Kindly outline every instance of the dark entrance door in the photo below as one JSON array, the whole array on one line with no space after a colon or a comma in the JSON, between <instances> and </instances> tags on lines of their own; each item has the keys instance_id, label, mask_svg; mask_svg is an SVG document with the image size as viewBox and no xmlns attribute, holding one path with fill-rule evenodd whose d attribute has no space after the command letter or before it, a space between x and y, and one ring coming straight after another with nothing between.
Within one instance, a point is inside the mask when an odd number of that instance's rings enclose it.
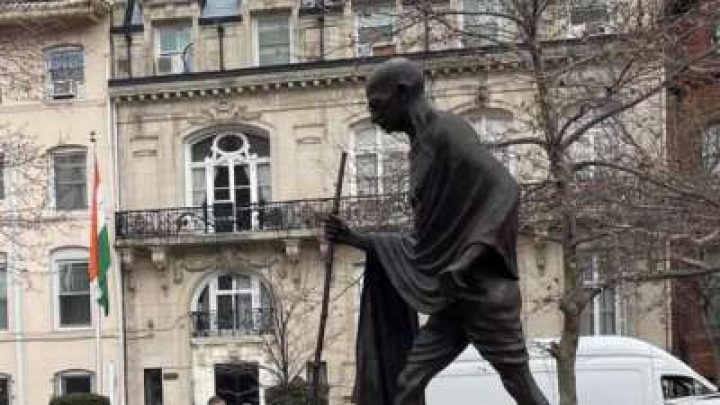
<instances>
[{"instance_id":1,"label":"dark entrance door","mask_svg":"<svg viewBox=\"0 0 720 405\"><path fill-rule=\"evenodd\" d=\"M216 394L224 399L228 405L259 405L259 368L257 362L239 362L241 363L223 364L215 364L215 390Z\"/></svg>"}]
</instances>

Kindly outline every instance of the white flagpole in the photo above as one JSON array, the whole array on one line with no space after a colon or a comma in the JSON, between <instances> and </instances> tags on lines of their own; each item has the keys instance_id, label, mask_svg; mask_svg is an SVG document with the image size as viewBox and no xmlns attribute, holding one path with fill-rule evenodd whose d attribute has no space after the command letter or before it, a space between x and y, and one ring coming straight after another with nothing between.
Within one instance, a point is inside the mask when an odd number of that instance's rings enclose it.
<instances>
[{"instance_id":1,"label":"white flagpole","mask_svg":"<svg viewBox=\"0 0 720 405\"><path fill-rule=\"evenodd\" d=\"M97 300L100 296L99 283L99 275L97 275L94 284L94 296L91 305L94 309L95 321L95 366L96 372L95 376L96 392L103 395L103 382L102 359L101 332L101 314L100 307ZM92 161L93 175L91 183L92 184L93 202L100 202L95 193L99 194L101 190L96 190L95 185L95 176L97 176L96 145L95 132L91 131L92 155ZM94 210L98 208L94 205L90 208ZM91 238L97 238L97 235L91 235ZM104 213L97 213L100 215L104 215ZM93 214L91 211L91 219Z\"/></svg>"}]
</instances>

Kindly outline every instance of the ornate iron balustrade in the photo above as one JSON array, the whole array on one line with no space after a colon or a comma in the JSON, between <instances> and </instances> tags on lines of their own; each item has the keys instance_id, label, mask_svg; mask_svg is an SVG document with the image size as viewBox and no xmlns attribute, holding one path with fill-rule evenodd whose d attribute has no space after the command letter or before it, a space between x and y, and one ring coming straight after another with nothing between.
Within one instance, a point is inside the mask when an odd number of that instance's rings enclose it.
<instances>
[{"instance_id":1,"label":"ornate iron balustrade","mask_svg":"<svg viewBox=\"0 0 720 405\"><path fill-rule=\"evenodd\" d=\"M192 337L200 338L205 337L225 337L248 336L256 336L273 333L274 329L274 312L273 308L255 308L242 311L195 311L190 313L191 327Z\"/></svg>"},{"instance_id":2,"label":"ornate iron balustrade","mask_svg":"<svg viewBox=\"0 0 720 405\"><path fill-rule=\"evenodd\" d=\"M242 232L281 231L319 228L332 209L332 198L260 203L238 206L227 203L220 203L209 206L123 211L116 213L116 235L118 239L126 239L164 237ZM403 226L409 222L409 207L406 194L343 197L340 206L340 215L353 225L364 228L379 229L395 228Z\"/></svg>"}]
</instances>

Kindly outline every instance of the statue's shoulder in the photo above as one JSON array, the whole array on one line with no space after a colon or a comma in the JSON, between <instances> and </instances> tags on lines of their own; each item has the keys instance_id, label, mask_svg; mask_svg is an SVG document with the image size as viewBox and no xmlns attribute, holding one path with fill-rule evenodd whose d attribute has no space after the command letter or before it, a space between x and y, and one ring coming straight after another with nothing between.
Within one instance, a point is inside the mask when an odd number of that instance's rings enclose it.
<instances>
[{"instance_id":1,"label":"statue's shoulder","mask_svg":"<svg viewBox=\"0 0 720 405\"><path fill-rule=\"evenodd\" d=\"M463 141L472 140L476 139L476 132L467 120L461 116L455 113L447 111L437 110L429 132L433 139L434 143L438 144L453 143L463 143Z\"/></svg>"}]
</instances>

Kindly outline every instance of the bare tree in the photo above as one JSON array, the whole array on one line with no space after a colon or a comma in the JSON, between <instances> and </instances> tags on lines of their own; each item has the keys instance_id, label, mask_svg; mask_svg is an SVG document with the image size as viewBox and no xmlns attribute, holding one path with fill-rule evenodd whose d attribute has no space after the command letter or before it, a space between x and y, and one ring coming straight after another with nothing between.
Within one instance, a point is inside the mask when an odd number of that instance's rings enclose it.
<instances>
[{"instance_id":1,"label":"bare tree","mask_svg":"<svg viewBox=\"0 0 720 405\"><path fill-rule=\"evenodd\" d=\"M431 1L408 2L400 11L396 28L399 32L420 33L420 41L433 41L432 31L415 27L442 26L442 41L452 40L477 49L476 58L489 58L519 67L512 77L513 85L493 79L490 73L480 77L479 106L490 96L500 105L503 97L493 91L524 93L524 102L507 102L506 108L515 112L513 128L502 135L502 140L492 139L492 148L508 150L518 158L523 189L523 229L537 239L560 245L563 256L558 296L549 298L563 315L560 340L550 348L558 363L560 405L577 404L575 364L582 311L605 288L621 284L704 276L719 269L674 247L684 244L718 242L720 200L717 185L674 169L668 160L665 127L665 91L684 73L717 51L713 49L691 55L678 52L681 44L694 34L698 13L718 13L714 2L685 2L682 8L668 10L659 2L634 1L605 3L512 0L504 2L478 2L478 8L452 11ZM602 259L597 280L588 284L581 263L582 251L597 251Z\"/></svg>"}]
</instances>

